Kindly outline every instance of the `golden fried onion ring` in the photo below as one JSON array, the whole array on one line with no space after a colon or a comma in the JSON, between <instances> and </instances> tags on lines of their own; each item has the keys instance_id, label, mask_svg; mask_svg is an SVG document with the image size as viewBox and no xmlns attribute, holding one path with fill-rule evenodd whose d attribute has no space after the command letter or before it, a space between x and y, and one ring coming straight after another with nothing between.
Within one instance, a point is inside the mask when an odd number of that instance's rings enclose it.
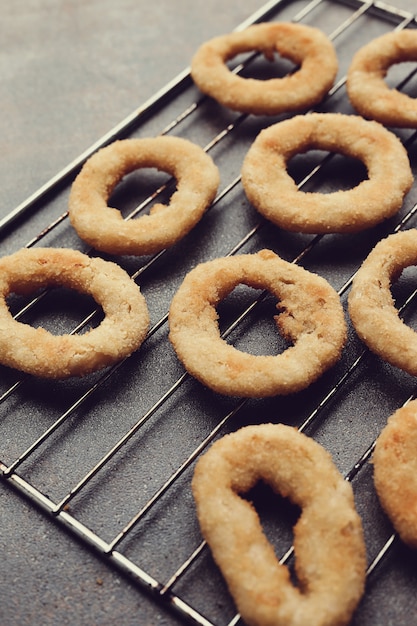
<instances>
[{"instance_id":1,"label":"golden fried onion ring","mask_svg":"<svg viewBox=\"0 0 417 626\"><path fill-rule=\"evenodd\" d=\"M323 32L315 28L299 24L281 22L257 24L240 31L216 37L206 42L198 49L191 62L191 74L194 81L201 91L215 99L224 106L237 111L259 115L274 115L287 111L300 111L321 101L333 85L338 69L337 57L332 43ZM263 80L244 78L230 71L225 63L240 53L258 50L271 60L276 52L300 66L298 70L282 78Z\"/></svg>"},{"instance_id":2,"label":"golden fried onion ring","mask_svg":"<svg viewBox=\"0 0 417 626\"><path fill-rule=\"evenodd\" d=\"M80 252L68 249L34 248L24 249L0 259L0 363L36 376L56 379L83 375L119 361L139 348L147 333L149 322L148 310L145 300L138 287L123 269L113 263L97 258L91 258ZM98 326L83 334L71 334L55 335L41 327L36 328L13 319L6 301L7 296L12 293L27 294L42 288L62 286L91 295L103 309L104 318Z\"/></svg>"},{"instance_id":3,"label":"golden fried onion ring","mask_svg":"<svg viewBox=\"0 0 417 626\"><path fill-rule=\"evenodd\" d=\"M364 120L358 116L313 113L280 122L261 131L249 149L242 166L242 184L249 200L259 213L278 226L286 230L305 233L356 232L372 226L393 215L401 208L404 196L410 189L413 179L407 153L399 138L376 122ZM311 149L319 149L342 154L361 160L368 170L368 178L349 190L342 190L331 193L302 192L287 171L287 162L296 154L305 152Z\"/></svg>"},{"instance_id":4,"label":"golden fried onion ring","mask_svg":"<svg viewBox=\"0 0 417 626\"><path fill-rule=\"evenodd\" d=\"M373 40L360 49L354 56L348 71L346 87L348 96L354 108L365 117L373 119L391 127L400 127L417 128L417 100L398 90L389 88L385 80L389 68L394 64L409 61L417 61L417 30L409 29L385 34Z\"/></svg>"},{"instance_id":5,"label":"golden fried onion ring","mask_svg":"<svg viewBox=\"0 0 417 626\"><path fill-rule=\"evenodd\" d=\"M201 530L222 573L243 619L249 626L327 626L348 624L364 590L366 556L361 520L355 509L352 487L341 475L328 452L315 441L291 427L279 423L245 427L218 440L198 462L191 482ZM294 527L295 568L300 588L293 586L287 567L279 563L272 546L263 533L258 515L252 504L241 497L261 479L301 508L301 515Z\"/></svg>"},{"instance_id":6,"label":"golden fried onion ring","mask_svg":"<svg viewBox=\"0 0 417 626\"><path fill-rule=\"evenodd\" d=\"M200 147L185 139L175 137L161 136L153 138L119 140L100 150L87 160L72 186L69 201L69 218L79 237L96 249L111 254L142 255L155 253L176 243L196 225L214 198L219 184L219 171L210 156ZM146 167L157 168L172 175L177 180L177 187L168 205L154 204L148 214L132 220L124 220L119 210L107 206L109 196L123 176L137 169Z\"/></svg>"},{"instance_id":7,"label":"golden fried onion ring","mask_svg":"<svg viewBox=\"0 0 417 626\"><path fill-rule=\"evenodd\" d=\"M307 387L339 359L346 337L346 325L339 296L326 280L300 267L285 261L269 250L264 250L255 254L241 255L216 259L199 265L189 272L172 300L169 313L169 337L178 356L190 374L215 391L224 395L244 397L263 397L291 393ZM279 301L277 307L281 312L275 318L277 325L283 336L295 343L282 353L274 356L266 355L254 355L238 350L220 337L216 307L239 283L269 290Z\"/></svg>"},{"instance_id":8,"label":"golden fried onion ring","mask_svg":"<svg viewBox=\"0 0 417 626\"><path fill-rule=\"evenodd\" d=\"M348 300L349 314L357 334L368 347L385 361L415 376L417 375L417 333L401 320L390 290L392 284L406 267L417 264L417 230L412 229L391 235L377 243L363 263L354 278Z\"/></svg>"},{"instance_id":9,"label":"golden fried onion ring","mask_svg":"<svg viewBox=\"0 0 417 626\"><path fill-rule=\"evenodd\" d=\"M373 455L374 477L374 482L377 493L382 506L402 540L412 548L417 548L417 405L417 401L413 400L393 413L377 439Z\"/></svg>"}]
</instances>

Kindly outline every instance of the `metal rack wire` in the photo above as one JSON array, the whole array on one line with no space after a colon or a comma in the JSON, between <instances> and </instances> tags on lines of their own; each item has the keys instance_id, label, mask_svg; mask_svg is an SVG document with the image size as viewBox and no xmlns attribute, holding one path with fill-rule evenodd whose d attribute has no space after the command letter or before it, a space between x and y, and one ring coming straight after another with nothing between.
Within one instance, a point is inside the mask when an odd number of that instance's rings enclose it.
<instances>
[{"instance_id":1,"label":"metal rack wire","mask_svg":"<svg viewBox=\"0 0 417 626\"><path fill-rule=\"evenodd\" d=\"M33 235L26 246L49 245L56 240L65 245L81 245L72 232L63 206L69 185L85 160L97 149L120 137L147 133L163 110L176 111L159 133L178 133L201 142L220 164L232 153L235 166L229 166L223 187L197 232L173 251L165 251L146 259L119 259L144 290L151 303L153 323L141 352L85 382L61 385L62 399L53 402L44 400L42 383L5 371L0 394L0 410L5 412L3 442L12 441L1 453L0 476L114 566L133 579L187 623L215 626L239 623L225 589L212 591L200 607L198 588L188 592L195 572L205 570L206 580L214 575L209 553L198 532L188 488L194 462L214 439L248 421L287 420L322 442L338 458L341 467L356 489L359 476L365 476L375 440L391 409L415 396L414 381L396 372L397 392L385 398L381 414L362 440L350 443L346 453L339 442L345 426L341 424L351 387L376 386L378 377L371 370L376 361L351 333L349 348L338 366L319 383L298 398L278 398L269 402L219 398L196 385L169 353L167 337L167 309L161 312L156 304L160 292L153 292L152 282L162 283L161 271L167 268L167 259L176 266L163 306L188 268L177 259L189 253L191 265L206 258L275 245L277 252L326 276L344 300L358 265L379 237L413 225L417 208L415 188L411 191L399 216L357 240L359 252L346 264L333 255L340 245L344 253L347 245L330 236L298 237L281 233L252 213L240 188L239 159L259 128L248 116L220 112L216 105L197 93L186 70L46 184L0 222L0 236L6 237L34 212L45 212L45 226ZM380 2L325 0L287 2L280 0L268 3L238 28L269 19L282 19L322 26L324 13L331 13L329 34L342 60L340 76L320 111L350 111L344 90L345 72L351 53L380 30L417 27L415 16ZM224 324L223 334L238 343L268 302L264 292L247 303ZM8 432L11 411L17 412L22 398L34 413L47 407L50 417L20 440ZM368 519L368 527L380 524L376 539L370 540L369 576L381 564L397 541L381 513L379 520ZM138 544L146 537L152 547L163 535L175 555L167 567L151 563ZM333 155L324 155L299 176L299 188L326 185L326 172ZM155 428L157 433L146 479L138 486L133 478L139 457L146 450ZM50 301L48 292L25 303L15 314L20 319L33 319ZM65 461L80 435L73 435L81 428L85 444L82 469L76 470ZM226 211L238 226L220 247L215 240L224 229L209 231ZM125 214L131 220L168 188L165 181ZM94 321L97 311L93 306L70 330L74 333ZM126 411L121 424L98 416L105 404L108 411ZM173 429L182 435L187 424L187 445L176 455L177 440L166 433ZM293 556L288 533L277 549L285 562ZM248 72L257 63L256 54L238 64L233 71ZM413 90L413 72L395 79L399 88ZM403 131L400 135L411 154L415 148L415 134ZM166 521L174 506L181 512L181 528ZM123 488L105 489L112 474L121 475ZM402 296L402 310L408 313L416 291ZM225 601L221 609L212 607L212 599L220 592ZM96 425L107 430L104 444L95 435ZM42 473L44 463L56 472L53 481ZM122 510L118 524L111 520L109 510ZM165 434L164 444L172 448L159 447L159 427ZM109 501L107 516L99 512L106 497ZM190 415L197 415L198 429L190 426ZM150 381L166 377L166 386ZM160 534L158 539L149 539L149 533ZM89 504L99 492L99 503ZM366 514L367 505L362 503L361 513ZM181 505L174 501L180 493Z\"/></svg>"}]
</instances>

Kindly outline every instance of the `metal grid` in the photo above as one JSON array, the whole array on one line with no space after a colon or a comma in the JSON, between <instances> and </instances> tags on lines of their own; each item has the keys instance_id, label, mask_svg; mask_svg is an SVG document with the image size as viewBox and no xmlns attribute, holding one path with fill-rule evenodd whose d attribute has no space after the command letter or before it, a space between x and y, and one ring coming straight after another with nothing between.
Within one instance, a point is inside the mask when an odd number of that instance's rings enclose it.
<instances>
[{"instance_id":1,"label":"metal grid","mask_svg":"<svg viewBox=\"0 0 417 626\"><path fill-rule=\"evenodd\" d=\"M302 236L282 232L258 217L248 203L240 186L239 169L245 152L261 128L276 121L230 113L197 92L186 69L159 93L110 132L0 222L0 234L6 243L17 232L29 235L23 246L60 245L88 251L75 235L67 219L66 202L70 184L84 161L96 150L119 137L171 134L187 137L209 150L222 173L222 187L213 205L196 229L174 248L146 258L115 258L140 284L151 312L152 326L141 351L116 366L80 381L45 383L2 368L0 399L2 444L0 472L3 479L145 589L187 622L208 625L238 624L239 617L199 533L189 486L195 460L214 439L247 423L281 421L295 425L329 449L347 480L352 481L359 511L363 518L369 558L368 578L377 570L383 579L397 541L375 498L369 461L374 441L392 411L415 395L414 379L380 362L361 345L350 327L348 346L339 364L309 389L293 397L251 401L218 397L191 379L176 360L167 338L167 306L184 274L200 260L270 247L284 257L324 276L337 289L344 304L355 271L377 240L391 232L415 226L416 188L411 191L397 217L371 231L353 236ZM417 26L413 15L378 2L328 0L298 1L269 2L239 28L265 19L298 21L323 28L334 42L340 61L339 79L326 100L315 110L352 112L344 90L346 69L354 51L368 40L387 30ZM266 319L273 305L265 294L236 293L220 307L224 334L240 348L266 350L278 340ZM297 160L293 173L302 189L328 190L359 179L363 170L335 155L312 154ZM12 302L17 318L33 323L72 324L66 331L77 332L97 318L99 311L83 300L66 300L65 320L49 321L51 308L59 319L60 307L56 292L47 292L32 300ZM137 205L138 188L131 178L119 186L115 196L129 220L142 211L159 195L169 193L169 182L151 174L139 180L143 197ZM265 525L283 561L291 561L291 511L280 503L284 513L274 532L270 527L270 494L258 492L252 495L263 512ZM415 295L408 274L394 292L409 325L414 325L410 306ZM395 85L415 96L417 89L414 73L399 68L388 77ZM255 74L265 70L255 54L237 64L235 71ZM415 133L400 130L415 172ZM379 593L368 583L367 595Z\"/></svg>"}]
</instances>

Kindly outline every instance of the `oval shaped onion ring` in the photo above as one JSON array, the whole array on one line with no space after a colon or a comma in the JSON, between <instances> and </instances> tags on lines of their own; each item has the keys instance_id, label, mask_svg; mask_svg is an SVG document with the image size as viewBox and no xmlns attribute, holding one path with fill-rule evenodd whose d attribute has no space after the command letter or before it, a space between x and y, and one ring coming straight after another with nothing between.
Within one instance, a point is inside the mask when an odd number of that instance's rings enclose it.
<instances>
[{"instance_id":1,"label":"oval shaped onion ring","mask_svg":"<svg viewBox=\"0 0 417 626\"><path fill-rule=\"evenodd\" d=\"M219 171L210 156L200 147L185 139L174 137L161 136L154 138L130 139L117 141L100 150L87 160L72 186L69 201L69 217L80 238L96 249L111 254L142 255L155 253L176 243L196 225L214 198L219 184ZM107 206L109 196L123 176L137 169L153 166L170 174L177 180L177 188L167 205L153 204L149 215L143 215L136 219L124 220L119 210Z\"/></svg>"},{"instance_id":2,"label":"oval shaped onion ring","mask_svg":"<svg viewBox=\"0 0 417 626\"><path fill-rule=\"evenodd\" d=\"M145 300L138 287L123 269L113 263L97 258L91 258L80 252L68 249L36 248L24 249L0 259L0 363L36 376L48 378L64 378L83 375L119 361L139 348L147 333L149 322L148 310ZM49 286L62 286L91 295L103 309L105 317L98 326L83 334L54 335L43 328L36 328L13 319L5 299L10 293L27 294Z\"/></svg>"},{"instance_id":3,"label":"oval shaped onion ring","mask_svg":"<svg viewBox=\"0 0 417 626\"><path fill-rule=\"evenodd\" d=\"M199 265L189 272L172 300L169 313L170 339L178 356L190 374L207 386L219 393L231 396L250 397L263 397L291 393L307 387L339 359L346 337L346 324L339 296L326 280L300 267L282 260L268 249L255 254L241 255L216 259ZM222 339L217 321L216 305L230 293L238 284L267 289L279 300L277 307L281 312L275 319L279 329L286 338L295 343L279 355L254 355L240 351Z\"/></svg>"},{"instance_id":4,"label":"oval shaped onion ring","mask_svg":"<svg viewBox=\"0 0 417 626\"><path fill-rule=\"evenodd\" d=\"M388 126L399 127L417 128L417 100L396 89L391 89L385 81L388 70L393 64L409 61L417 61L417 30L409 29L385 34L373 40L362 48L355 54L348 70L346 87L348 96L353 106L361 115L378 121Z\"/></svg>"},{"instance_id":5,"label":"oval shaped onion ring","mask_svg":"<svg viewBox=\"0 0 417 626\"><path fill-rule=\"evenodd\" d=\"M193 476L192 487L202 532L225 579L245 624L259 626L344 625L348 623L364 591L366 555L361 520L355 508L351 485L344 480L327 451L315 441L291 427L279 423L245 427L218 440L198 462ZM301 508L301 515L294 528L295 569L301 588L293 587L287 567L279 563L272 546L263 533L259 518L252 504L239 495L248 492L260 479Z\"/></svg>"},{"instance_id":6,"label":"oval shaped onion ring","mask_svg":"<svg viewBox=\"0 0 417 626\"><path fill-rule=\"evenodd\" d=\"M280 122L261 131L248 151L242 166L242 183L248 199L261 214L276 225L286 230L305 233L356 232L372 226L393 215L401 208L404 196L410 189L413 179L407 153L399 138L376 122L364 120L358 116L313 113ZM311 149L320 149L343 154L361 160L368 169L368 178L351 189L328 193L302 192L287 171L287 163L295 154L305 152Z\"/></svg>"},{"instance_id":7,"label":"oval shaped onion ring","mask_svg":"<svg viewBox=\"0 0 417 626\"><path fill-rule=\"evenodd\" d=\"M400 319L390 290L392 282L399 276L404 268L417 264L417 230L413 229L391 235L377 243L356 273L348 299L349 314L357 334L370 349L384 360L414 376L417 376L417 333Z\"/></svg>"},{"instance_id":8,"label":"oval shaped onion ring","mask_svg":"<svg viewBox=\"0 0 417 626\"><path fill-rule=\"evenodd\" d=\"M417 453L417 401L413 400L393 413L377 439L373 455L374 477L375 487L381 504L402 540L412 548L417 548Z\"/></svg>"},{"instance_id":9,"label":"oval shaped onion ring","mask_svg":"<svg viewBox=\"0 0 417 626\"><path fill-rule=\"evenodd\" d=\"M215 99L224 106L237 111L259 115L274 115L287 111L300 111L321 101L333 85L338 69L337 57L332 43L323 32L315 28L299 24L283 22L256 24L243 30L216 37L206 42L198 49L191 62L191 74L194 81L201 91ZM275 51L300 66L297 71L282 78L263 80L244 78L230 71L225 63L240 53L258 50L271 60Z\"/></svg>"}]
</instances>

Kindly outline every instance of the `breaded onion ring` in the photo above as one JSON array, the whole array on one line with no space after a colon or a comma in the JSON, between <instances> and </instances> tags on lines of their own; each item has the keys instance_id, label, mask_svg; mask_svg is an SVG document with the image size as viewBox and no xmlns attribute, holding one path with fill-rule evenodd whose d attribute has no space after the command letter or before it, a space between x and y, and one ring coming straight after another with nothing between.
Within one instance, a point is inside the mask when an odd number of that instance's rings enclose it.
<instances>
[{"instance_id":1,"label":"breaded onion ring","mask_svg":"<svg viewBox=\"0 0 417 626\"><path fill-rule=\"evenodd\" d=\"M374 475L374 483L381 504L399 535L405 543L413 548L417 548L417 405L417 401L413 400L389 417L388 422L378 437L373 455Z\"/></svg>"},{"instance_id":2,"label":"breaded onion ring","mask_svg":"<svg viewBox=\"0 0 417 626\"><path fill-rule=\"evenodd\" d=\"M399 138L376 122L364 120L358 116L313 113L305 116L298 116L273 125L261 131L248 151L242 166L242 183L248 199L261 214L276 225L286 230L305 233L356 232L372 226L393 215L401 208L404 196L410 189L413 179L407 153ZM301 192L287 170L287 162L296 154L305 152L311 149L320 149L343 154L361 160L368 170L368 178L351 189L329 193Z\"/></svg>"},{"instance_id":3,"label":"breaded onion ring","mask_svg":"<svg viewBox=\"0 0 417 626\"><path fill-rule=\"evenodd\" d=\"M112 254L142 255L155 253L174 244L187 234L198 222L214 198L219 184L219 171L210 156L200 147L187 140L175 137L160 136L153 138L119 140L100 150L87 160L72 186L69 201L69 219L80 237L95 249ZM137 169L152 166L172 175L177 180L177 188L168 205L154 204L148 214L132 220L124 220L119 210L107 206L109 196L123 176Z\"/></svg>"},{"instance_id":4,"label":"breaded onion ring","mask_svg":"<svg viewBox=\"0 0 417 626\"><path fill-rule=\"evenodd\" d=\"M417 375L417 333L400 319L398 311L395 306L390 289L392 284L406 267L417 264L417 230L413 229L391 235L377 244L362 264L354 278L348 300L349 314L357 334L368 347L385 361L415 376Z\"/></svg>"},{"instance_id":5,"label":"breaded onion ring","mask_svg":"<svg viewBox=\"0 0 417 626\"><path fill-rule=\"evenodd\" d=\"M354 56L348 71L346 87L348 96L354 108L365 117L373 119L391 127L400 127L417 128L417 100L395 89L391 89L385 81L388 70L394 64L409 61L417 61L417 30L409 29L385 34L373 40L358 51Z\"/></svg>"},{"instance_id":6,"label":"breaded onion ring","mask_svg":"<svg viewBox=\"0 0 417 626\"><path fill-rule=\"evenodd\" d=\"M199 265L189 272L172 300L169 313L169 337L178 356L190 374L215 391L224 395L244 397L262 397L293 393L308 386L339 359L346 337L346 324L339 296L326 280L300 267L285 261L269 250L263 250L255 254L241 255L216 259ZM221 338L215 307L239 284L269 290L279 300L277 307L281 312L274 318L283 336L295 344L276 356L265 355L254 355L238 350Z\"/></svg>"},{"instance_id":7,"label":"breaded onion ring","mask_svg":"<svg viewBox=\"0 0 417 626\"><path fill-rule=\"evenodd\" d=\"M192 484L201 530L224 577L242 618L249 626L342 626L348 623L364 591L366 556L361 520L356 511L351 485L344 480L327 451L315 441L290 426L265 424L246 427L217 441L197 463ZM251 503L241 497L261 479L301 508L301 515L294 527L295 567L300 589L292 584L288 568L278 562L273 548L263 533L258 515Z\"/></svg>"},{"instance_id":8,"label":"breaded onion ring","mask_svg":"<svg viewBox=\"0 0 417 626\"><path fill-rule=\"evenodd\" d=\"M148 310L145 300L138 287L122 268L113 263L97 258L91 258L80 252L68 249L36 248L22 250L0 259L0 363L36 376L56 379L83 375L119 361L139 348L147 333L149 322ZM36 328L13 319L6 301L7 296L12 293L27 294L42 288L62 286L91 295L103 309L104 319L98 326L83 334L54 335L43 328Z\"/></svg>"},{"instance_id":9,"label":"breaded onion ring","mask_svg":"<svg viewBox=\"0 0 417 626\"><path fill-rule=\"evenodd\" d=\"M206 42L198 49L191 62L191 74L194 81L201 91L215 99L224 106L237 111L259 115L275 115L287 111L300 111L321 101L333 85L338 69L337 57L332 43L323 32L315 28L299 24L281 22L257 24L240 31L216 37ZM225 63L240 53L258 50L271 60L276 52L300 66L298 70L282 78L263 80L244 78L230 71Z\"/></svg>"}]
</instances>

